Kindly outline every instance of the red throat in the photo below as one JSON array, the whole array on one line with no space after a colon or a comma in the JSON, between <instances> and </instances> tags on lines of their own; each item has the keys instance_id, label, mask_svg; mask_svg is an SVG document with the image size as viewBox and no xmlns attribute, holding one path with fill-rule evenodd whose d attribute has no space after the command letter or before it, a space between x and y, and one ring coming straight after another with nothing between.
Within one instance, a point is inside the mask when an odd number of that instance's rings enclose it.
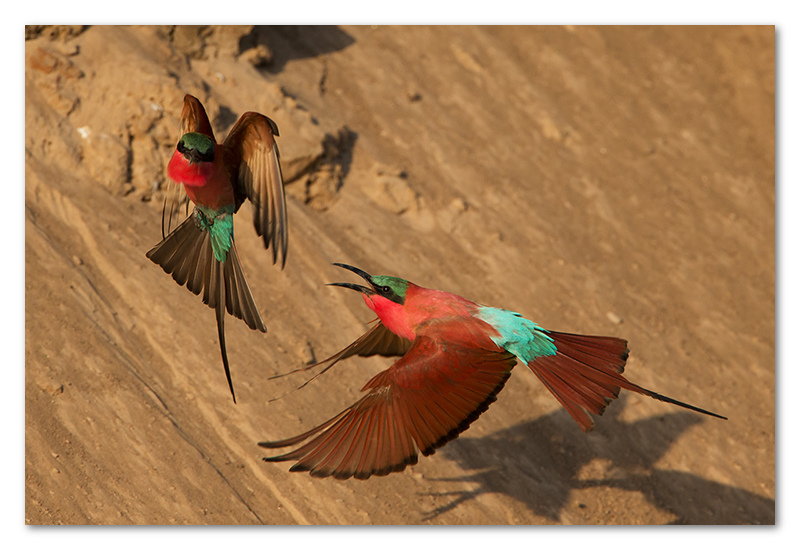
<instances>
[{"instance_id":1,"label":"red throat","mask_svg":"<svg viewBox=\"0 0 800 550\"><path fill-rule=\"evenodd\" d=\"M369 295L364 294L363 297L368 307L377 314L386 328L398 335L413 341L415 337L414 330L410 323L403 305L397 303L378 295Z\"/></svg>"},{"instance_id":2,"label":"red throat","mask_svg":"<svg viewBox=\"0 0 800 550\"><path fill-rule=\"evenodd\" d=\"M177 183L192 187L204 186L209 181L212 176L214 167L213 163L208 162L191 164L180 152L176 150L169 162L167 172L168 176Z\"/></svg>"}]
</instances>

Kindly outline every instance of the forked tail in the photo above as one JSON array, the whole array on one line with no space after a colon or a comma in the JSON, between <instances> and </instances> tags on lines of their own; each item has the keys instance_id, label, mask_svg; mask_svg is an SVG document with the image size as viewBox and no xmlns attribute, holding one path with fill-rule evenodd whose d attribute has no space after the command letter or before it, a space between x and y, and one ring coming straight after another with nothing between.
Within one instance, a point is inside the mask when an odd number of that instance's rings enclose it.
<instances>
[{"instance_id":1,"label":"forked tail","mask_svg":"<svg viewBox=\"0 0 800 550\"><path fill-rule=\"evenodd\" d=\"M622 374L628 357L627 341L612 337L588 336L550 331L546 332L556 345L557 354L548 356L541 356L527 364L530 368L576 421L584 432L588 432L594 427L594 421L588 413L602 415L607 405L618 396L620 389L624 389L645 395L655 399L718 418L727 419L723 416L662 395L629 382Z\"/></svg>"},{"instance_id":2,"label":"forked tail","mask_svg":"<svg viewBox=\"0 0 800 550\"><path fill-rule=\"evenodd\" d=\"M215 309L215 297L219 296L222 278L218 277L220 269L224 277L224 291L226 310L233 316L243 320L251 329L266 332L266 328L255 303L241 267L235 243L231 242L231 247L224 262L218 262L212 249L210 233L197 225L192 215L145 255L158 265L180 285L185 286L196 295L202 294L203 302Z\"/></svg>"},{"instance_id":3,"label":"forked tail","mask_svg":"<svg viewBox=\"0 0 800 550\"><path fill-rule=\"evenodd\" d=\"M220 347L227 380L235 403L235 395L233 389L226 350L224 330L224 314L226 310L232 315L243 320L251 329L266 332L266 326L261 318L240 265L235 243L231 243L231 247L224 262L219 262L214 255L209 232L199 227L191 216L157 245L147 253L147 257L157 264L180 285L185 286L196 295L202 294L202 302L215 309L217 322Z\"/></svg>"}]
</instances>

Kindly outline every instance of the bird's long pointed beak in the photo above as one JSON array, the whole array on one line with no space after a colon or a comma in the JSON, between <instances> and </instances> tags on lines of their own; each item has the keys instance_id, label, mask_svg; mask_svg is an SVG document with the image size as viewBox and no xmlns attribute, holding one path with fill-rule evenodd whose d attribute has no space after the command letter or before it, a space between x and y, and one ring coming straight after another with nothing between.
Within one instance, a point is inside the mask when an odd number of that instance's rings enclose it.
<instances>
[{"instance_id":1,"label":"bird's long pointed beak","mask_svg":"<svg viewBox=\"0 0 800 550\"><path fill-rule=\"evenodd\" d=\"M326 286L337 286L352 289L367 295L375 294L374 289L351 283L330 283ZM346 264L338 263L333 263L332 265L346 269L355 273L372 285L371 276L363 270Z\"/></svg>"},{"instance_id":2,"label":"bird's long pointed beak","mask_svg":"<svg viewBox=\"0 0 800 550\"><path fill-rule=\"evenodd\" d=\"M364 286L351 283L330 283L325 286L337 286L352 289L367 295L376 294L373 290Z\"/></svg>"},{"instance_id":3,"label":"bird's long pointed beak","mask_svg":"<svg viewBox=\"0 0 800 550\"><path fill-rule=\"evenodd\" d=\"M361 277L368 282L371 283L371 276L364 271L360 269L346 264L340 263L333 263L332 265L346 269L355 273Z\"/></svg>"}]
</instances>

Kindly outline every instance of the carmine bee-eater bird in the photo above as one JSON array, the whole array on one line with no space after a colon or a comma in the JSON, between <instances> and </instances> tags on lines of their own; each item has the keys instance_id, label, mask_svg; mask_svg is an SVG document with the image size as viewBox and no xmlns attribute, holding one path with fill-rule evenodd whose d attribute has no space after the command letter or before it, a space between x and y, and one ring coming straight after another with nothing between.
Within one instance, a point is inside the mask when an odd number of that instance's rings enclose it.
<instances>
[{"instance_id":1,"label":"carmine bee-eater bird","mask_svg":"<svg viewBox=\"0 0 800 550\"><path fill-rule=\"evenodd\" d=\"M450 293L424 288L394 276L371 276L358 268L336 263L366 279L369 287L348 283L331 283L361 292L368 307L378 315L379 320L368 332L337 354L303 370L330 362L320 375L340 360L353 356L402 355L391 367L374 376L361 390L368 392L362 399L322 425L293 438L257 444L267 448L279 448L305 443L287 454L263 458L267 462L296 461L289 471L309 471L312 476L365 479L401 471L417 462L417 449L427 456L463 432L493 403L518 360L527 365L586 433L595 425L590 413L600 416L622 388L718 418L725 417L653 392L628 381L622 374L628 355L627 341L618 338L570 334L547 330L509 310L483 306Z\"/></svg>"},{"instance_id":2,"label":"carmine bee-eater bird","mask_svg":"<svg viewBox=\"0 0 800 550\"><path fill-rule=\"evenodd\" d=\"M274 137L279 135L277 125L264 115L253 112L244 113L235 124L222 144L216 143L206 112L198 99L186 94L181 115L181 137L169 162L167 170L168 179L177 184L182 184L188 197L195 205L191 216L164 238L164 216L171 220L174 203L167 208L166 199L162 216L162 241L147 253L147 257L171 274L176 282L198 295L203 292L202 302L215 309L221 353L228 384L233 398L236 402L225 345L224 324L225 311L242 320L252 329L266 332L266 327L255 304L240 264L234 240L233 217L247 198L254 205L254 228L268 250L272 246L273 264L280 256L282 269L285 263L288 239L286 205L278 149Z\"/></svg>"}]
</instances>

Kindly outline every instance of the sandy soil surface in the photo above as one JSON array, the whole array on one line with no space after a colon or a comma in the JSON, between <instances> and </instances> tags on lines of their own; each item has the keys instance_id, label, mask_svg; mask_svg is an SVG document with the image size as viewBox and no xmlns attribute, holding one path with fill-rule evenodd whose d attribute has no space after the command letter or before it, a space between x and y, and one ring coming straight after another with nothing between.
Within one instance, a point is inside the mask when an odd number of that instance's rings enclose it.
<instances>
[{"instance_id":1,"label":"sandy soil surface","mask_svg":"<svg viewBox=\"0 0 800 550\"><path fill-rule=\"evenodd\" d=\"M770 524L775 522L774 27L544 27L330 27L326 28L198 27L30 27L26 30L25 241L25 406L26 520L27 524ZM358 398L361 385L392 362L385 358L350 359L301 391L268 404L306 379L301 375L270 381L269 377L334 353L363 333L372 316L356 293L323 285L350 277L329 263L337 261L459 294L484 304L513 309L549 329L626 337L632 352L626 372L634 383L729 416L728 422L708 418L636 395L621 396L586 436L530 372L518 366L495 404L462 436L403 472L367 481L316 479L264 461L256 442L295 435L333 416ZM290 251L284 272L275 267L252 229L248 206L237 218L236 237L244 268L269 333L259 334L228 318L228 349L239 405L232 404L220 360L213 312L144 256L159 240L165 166L178 138L178 116L185 92L201 98L221 138L243 111L257 110L277 121L289 197Z\"/></svg>"}]
</instances>

